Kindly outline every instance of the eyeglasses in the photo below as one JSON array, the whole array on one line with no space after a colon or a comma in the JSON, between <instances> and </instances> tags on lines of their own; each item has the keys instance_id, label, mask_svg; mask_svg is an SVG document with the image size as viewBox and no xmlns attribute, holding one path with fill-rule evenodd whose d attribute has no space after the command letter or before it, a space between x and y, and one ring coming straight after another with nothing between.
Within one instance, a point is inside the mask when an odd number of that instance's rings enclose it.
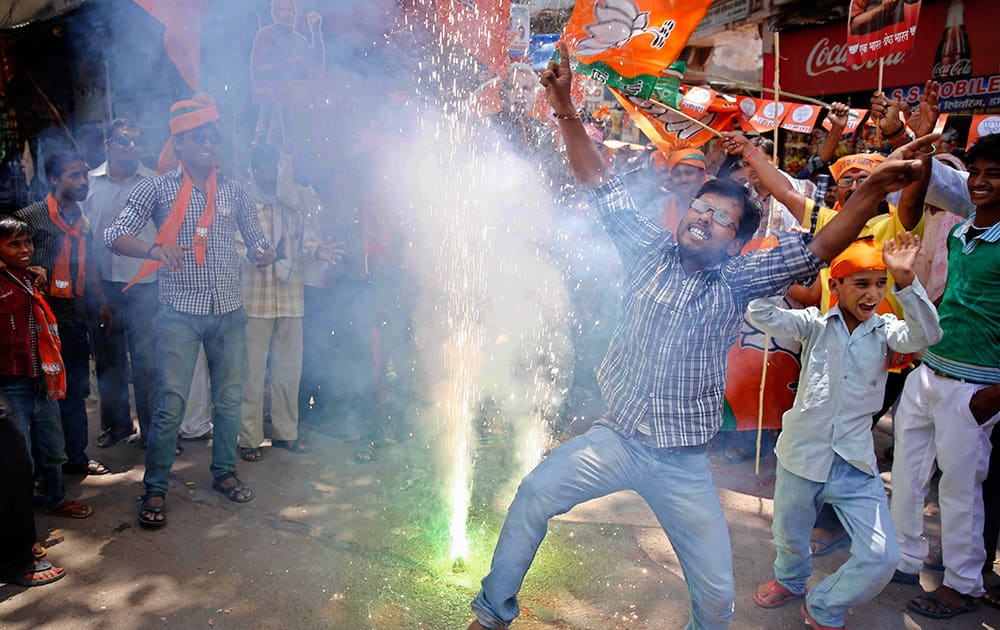
<instances>
[{"instance_id":1,"label":"eyeglasses","mask_svg":"<svg viewBox=\"0 0 1000 630\"><path fill-rule=\"evenodd\" d=\"M203 145L209 142L216 146L220 144L222 139L218 130L214 129L208 130L199 130L186 133L185 137L196 144Z\"/></svg>"},{"instance_id":2,"label":"eyeglasses","mask_svg":"<svg viewBox=\"0 0 1000 630\"><path fill-rule=\"evenodd\" d=\"M110 139L111 142L124 148L138 146L140 139L137 137L124 134L120 134Z\"/></svg>"},{"instance_id":3,"label":"eyeglasses","mask_svg":"<svg viewBox=\"0 0 1000 630\"><path fill-rule=\"evenodd\" d=\"M837 181L837 186L841 188L852 188L855 184L860 185L864 183L867 180L868 176L862 176L853 179L849 178L842 178Z\"/></svg>"},{"instance_id":4,"label":"eyeglasses","mask_svg":"<svg viewBox=\"0 0 1000 630\"><path fill-rule=\"evenodd\" d=\"M711 213L713 221L724 228L732 228L735 232L736 228L734 219L728 214L720 210L713 208L705 202L698 198L694 198L690 204L690 208L694 210L700 214Z\"/></svg>"}]
</instances>

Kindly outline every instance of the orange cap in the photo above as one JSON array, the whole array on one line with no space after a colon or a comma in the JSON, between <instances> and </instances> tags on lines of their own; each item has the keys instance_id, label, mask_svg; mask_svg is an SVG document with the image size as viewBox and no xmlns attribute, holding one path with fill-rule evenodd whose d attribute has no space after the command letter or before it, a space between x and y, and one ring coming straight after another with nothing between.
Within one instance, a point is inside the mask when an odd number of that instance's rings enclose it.
<instances>
[{"instance_id":1,"label":"orange cap","mask_svg":"<svg viewBox=\"0 0 1000 630\"><path fill-rule=\"evenodd\" d=\"M842 157L829 167L834 180L839 180L841 175L849 170L857 168L870 173L880 164L886 159L881 154L873 153L865 153L863 154L853 154Z\"/></svg>"}]
</instances>

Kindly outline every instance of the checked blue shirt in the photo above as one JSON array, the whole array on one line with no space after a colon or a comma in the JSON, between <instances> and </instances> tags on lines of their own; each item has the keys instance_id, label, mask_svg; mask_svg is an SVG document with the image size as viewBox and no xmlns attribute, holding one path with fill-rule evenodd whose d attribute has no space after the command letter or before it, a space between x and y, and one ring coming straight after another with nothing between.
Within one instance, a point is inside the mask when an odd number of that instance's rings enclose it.
<instances>
[{"instance_id":1,"label":"checked blue shirt","mask_svg":"<svg viewBox=\"0 0 1000 630\"><path fill-rule=\"evenodd\" d=\"M621 315L597 375L602 394L611 411L610 421L631 436L642 423L648 424L656 447L698 446L709 441L722 425L727 353L736 340L747 304L754 298L780 294L792 283L810 284L823 263L808 248L799 234L779 234L777 247L728 259L723 264L691 274L683 269L674 235L640 215L620 180L614 178L592 193L592 203L623 260L624 273Z\"/></svg>"},{"instance_id":2,"label":"checked blue shirt","mask_svg":"<svg viewBox=\"0 0 1000 630\"><path fill-rule=\"evenodd\" d=\"M209 232L205 264L196 264L193 250L185 252L183 270L172 271L163 266L158 271L159 301L179 312L195 315L221 315L234 311L243 306L239 282L240 261L236 246L235 232L238 227L250 251L261 245L270 247L259 223L256 207L249 192L235 180L219 172L215 212ZM118 217L104 233L105 244L110 248L118 238L126 234L137 236L150 219L160 228L168 216L181 187L182 175L179 167L162 175L141 180L132 191ZM189 206L178 235L178 245L191 247L195 229L207 201L204 193L196 187L192 191Z\"/></svg>"}]
</instances>

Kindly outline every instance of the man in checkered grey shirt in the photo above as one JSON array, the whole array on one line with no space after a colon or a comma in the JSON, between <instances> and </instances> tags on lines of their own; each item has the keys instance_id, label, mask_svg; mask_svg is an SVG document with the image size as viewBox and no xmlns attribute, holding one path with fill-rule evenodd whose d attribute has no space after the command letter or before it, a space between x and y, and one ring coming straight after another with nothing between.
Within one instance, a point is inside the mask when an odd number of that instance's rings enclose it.
<instances>
[{"instance_id":1,"label":"man in checkered grey shirt","mask_svg":"<svg viewBox=\"0 0 1000 630\"><path fill-rule=\"evenodd\" d=\"M164 507L169 475L199 349L203 345L212 382L214 436L211 469L212 487L236 503L251 501L255 493L236 476L237 439L241 425L242 373L245 358L247 321L239 286L239 262L235 235L238 228L256 265L271 265L276 252L263 233L249 191L215 168L220 137L216 122L220 116L210 96L200 95L175 104L170 111L171 142L181 166L137 183L115 222L104 232L105 243L119 254L147 259L135 280L159 267L159 308L153 322L157 356L158 385L146 457L145 492L139 514L140 525L153 528L165 525ZM137 236L151 218L159 230L153 244Z\"/></svg>"},{"instance_id":2,"label":"man in checkered grey shirt","mask_svg":"<svg viewBox=\"0 0 1000 630\"><path fill-rule=\"evenodd\" d=\"M906 145L873 174L827 227L808 244L799 234L780 234L776 248L736 256L760 224L760 211L740 185L719 181L707 182L681 219L675 234L641 217L619 179L605 172L605 164L575 112L570 96L571 75L565 46L561 64L552 63L541 78L563 135L571 168L581 184L592 189L592 202L624 262L622 312L597 378L611 413L587 432L564 443L537 466L520 484L501 530L489 572L471 606L477 617L469 630L506 627L519 613L517 594L551 517L568 511L581 502L622 490L634 490L646 500L669 538L684 571L691 600L689 628L728 628L735 607L732 565L728 528L712 482L706 444L721 426L727 353L738 333L743 313L750 299L782 293L791 283L810 283L825 260L829 261L853 240L886 193L922 177L924 162L912 158L933 136Z\"/></svg>"}]
</instances>

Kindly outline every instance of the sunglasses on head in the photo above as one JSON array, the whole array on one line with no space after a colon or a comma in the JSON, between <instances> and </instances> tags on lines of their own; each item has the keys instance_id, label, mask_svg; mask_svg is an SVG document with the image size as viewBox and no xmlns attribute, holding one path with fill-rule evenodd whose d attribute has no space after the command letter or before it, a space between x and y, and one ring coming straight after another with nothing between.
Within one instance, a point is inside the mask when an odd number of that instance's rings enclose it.
<instances>
[{"instance_id":1,"label":"sunglasses on head","mask_svg":"<svg viewBox=\"0 0 1000 630\"><path fill-rule=\"evenodd\" d=\"M198 130L185 133L185 137L196 144L203 145L210 141L213 145L219 145L221 142L221 135L217 129L210 129L208 130Z\"/></svg>"},{"instance_id":2,"label":"sunglasses on head","mask_svg":"<svg viewBox=\"0 0 1000 630\"><path fill-rule=\"evenodd\" d=\"M723 227L736 229L735 222L731 216L720 210L712 208L710 205L699 198L694 198L690 204L690 208L701 214L710 213L714 222Z\"/></svg>"}]
</instances>

